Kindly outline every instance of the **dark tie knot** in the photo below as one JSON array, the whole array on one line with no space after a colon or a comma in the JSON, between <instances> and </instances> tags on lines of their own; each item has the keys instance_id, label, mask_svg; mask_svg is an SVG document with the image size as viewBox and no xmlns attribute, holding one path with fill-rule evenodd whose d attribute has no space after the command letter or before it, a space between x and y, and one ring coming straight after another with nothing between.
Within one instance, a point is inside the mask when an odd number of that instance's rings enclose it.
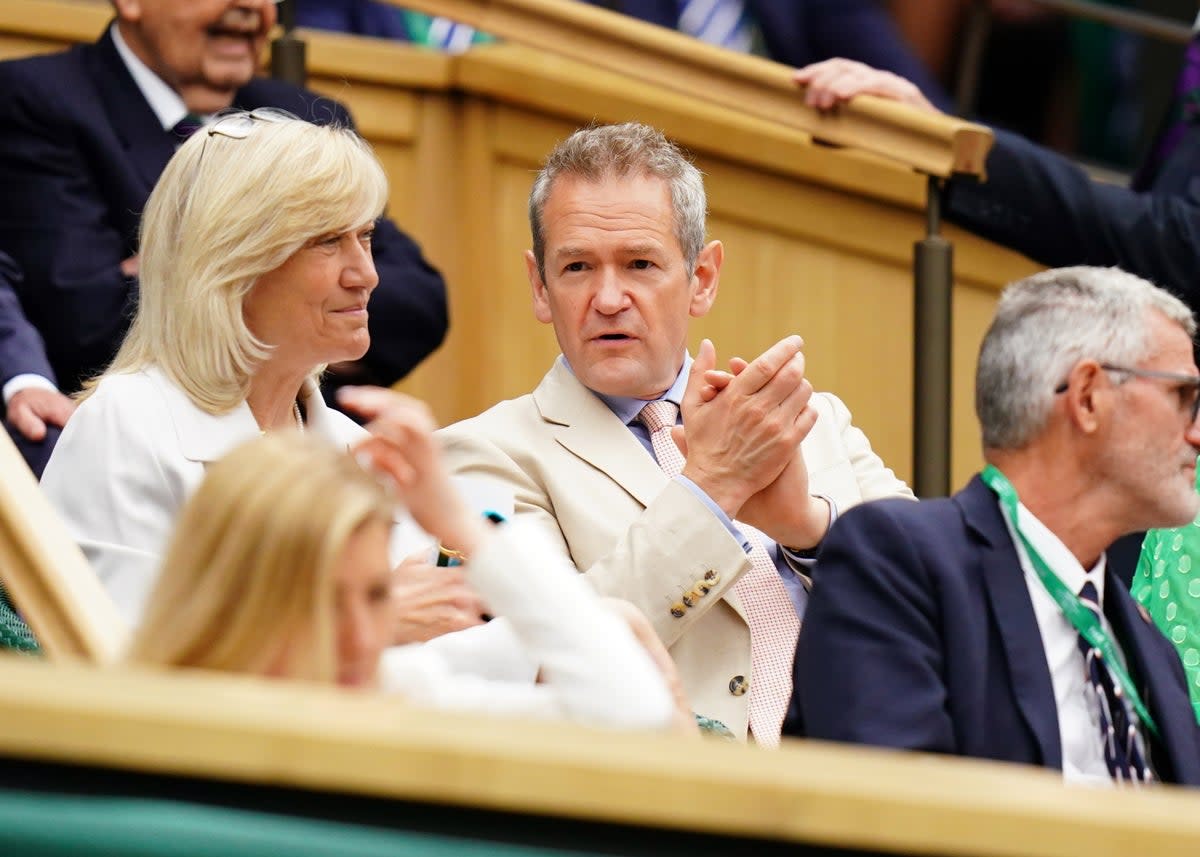
<instances>
[{"instance_id":1,"label":"dark tie knot","mask_svg":"<svg viewBox=\"0 0 1200 857\"><path fill-rule=\"evenodd\" d=\"M1084 583L1079 592L1078 596L1085 605L1094 611L1099 612L1100 608L1098 592L1094 583L1090 579Z\"/></svg>"},{"instance_id":2,"label":"dark tie knot","mask_svg":"<svg viewBox=\"0 0 1200 857\"><path fill-rule=\"evenodd\" d=\"M673 403L666 400L660 400L647 404L640 412L638 418L653 433L665 427L675 426L679 408Z\"/></svg>"},{"instance_id":3,"label":"dark tie knot","mask_svg":"<svg viewBox=\"0 0 1200 857\"><path fill-rule=\"evenodd\" d=\"M203 120L195 114L189 113L172 127L171 133L183 141L187 139L203 126Z\"/></svg>"}]
</instances>

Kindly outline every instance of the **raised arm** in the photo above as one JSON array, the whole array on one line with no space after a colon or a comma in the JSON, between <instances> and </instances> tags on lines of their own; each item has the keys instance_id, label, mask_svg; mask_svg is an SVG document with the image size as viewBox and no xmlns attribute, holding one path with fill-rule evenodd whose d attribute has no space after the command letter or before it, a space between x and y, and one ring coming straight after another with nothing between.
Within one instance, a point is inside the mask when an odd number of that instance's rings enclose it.
<instances>
[{"instance_id":1,"label":"raised arm","mask_svg":"<svg viewBox=\"0 0 1200 857\"><path fill-rule=\"evenodd\" d=\"M950 180L945 213L950 221L1052 267L1075 265L1118 266L1175 292L1193 307L1200 306L1200 290L1194 274L1200 261L1200 202L1188 185L1141 192L1094 180L1073 161L1010 132L995 130L996 140L987 160L987 182L979 183L967 178ZM914 85L896 75L844 59L835 59L798 70L794 79L805 88L805 102L820 109L835 109L838 104L864 93L897 100L922 109L935 110ZM1181 144L1195 147L1199 142L1194 134Z\"/></svg>"}]
</instances>

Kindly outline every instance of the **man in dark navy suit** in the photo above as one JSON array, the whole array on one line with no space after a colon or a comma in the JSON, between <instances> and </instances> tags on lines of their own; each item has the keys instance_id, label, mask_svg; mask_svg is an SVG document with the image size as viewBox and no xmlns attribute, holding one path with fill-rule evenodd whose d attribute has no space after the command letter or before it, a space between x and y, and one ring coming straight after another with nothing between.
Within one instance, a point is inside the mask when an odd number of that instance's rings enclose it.
<instances>
[{"instance_id":1,"label":"man in dark navy suit","mask_svg":"<svg viewBox=\"0 0 1200 857\"><path fill-rule=\"evenodd\" d=\"M13 290L0 289L0 377L10 433L26 444L27 459L38 472L51 451L47 442L29 444L47 426L61 425L72 409L66 396L108 363L122 339L137 298L137 226L147 196L189 126L225 108L279 107L317 123L353 124L343 105L287 83L253 77L276 11L270 0L115 0L116 20L97 43L75 47L63 53L0 63L0 183L6 202L0 210L0 246L23 268L23 276L10 278ZM390 384L404 375L443 341L448 322L444 283L411 240L385 218L377 226L373 246L380 282L370 306L371 350L353 371L357 379ZM303 181L303 164L296 164L296 181Z\"/></svg>"},{"instance_id":2,"label":"man in dark navy suit","mask_svg":"<svg viewBox=\"0 0 1200 857\"><path fill-rule=\"evenodd\" d=\"M1200 505L1195 489L1200 382L1191 347L1196 323L1181 300L1137 277L1113 268L1074 267L1047 271L1007 287L982 345L976 380L976 403L988 467L956 496L917 504L877 501L847 511L824 540L795 660L794 690L784 734L1024 763L1062 770L1067 780L1103 783L1151 779L1200 786L1200 736L1177 653L1106 565L1105 550L1114 539L1133 530L1190 523Z\"/></svg>"}]
</instances>

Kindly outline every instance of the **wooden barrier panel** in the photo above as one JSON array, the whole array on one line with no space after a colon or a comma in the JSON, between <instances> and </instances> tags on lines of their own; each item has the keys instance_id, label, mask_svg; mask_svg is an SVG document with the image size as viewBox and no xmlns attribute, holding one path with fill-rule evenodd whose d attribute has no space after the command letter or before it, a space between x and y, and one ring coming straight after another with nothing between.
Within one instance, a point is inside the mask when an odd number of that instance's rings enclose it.
<instances>
[{"instance_id":1,"label":"wooden barrier panel","mask_svg":"<svg viewBox=\"0 0 1200 857\"><path fill-rule=\"evenodd\" d=\"M74 657L101 664L115 662L124 650L127 628L110 597L93 572L76 543L37 485L37 481L7 434L0 431L0 577L45 652L54 659Z\"/></svg>"},{"instance_id":2,"label":"wooden barrier panel","mask_svg":"<svg viewBox=\"0 0 1200 857\"><path fill-rule=\"evenodd\" d=\"M533 321L521 253L530 245L525 204L533 173L555 143L586 122L640 120L661 128L691 151L706 176L710 206L709 233L727 246L721 293L712 314L693 326L691 344L712 336L721 355L754 356L789 332L803 334L813 384L841 395L880 454L905 479L912 473L912 244L924 235L924 178L878 155L814 144L806 131L718 105L701 93L689 95L618 72L509 44L481 46L455 58L385 41L308 32L311 87L347 103L387 169L392 184L390 213L444 273L450 290L451 329L447 343L400 386L430 402L442 423L459 419L533 388L558 352L552 331ZM1036 269L1029 260L949 228L955 247L952 465L955 483L961 483L982 464L972 401L975 355L1000 285ZM7 0L0 4L0 58L96 38L110 17L109 4L47 0ZM773 104L786 95L776 87Z\"/></svg>"},{"instance_id":3,"label":"wooden barrier panel","mask_svg":"<svg viewBox=\"0 0 1200 857\"><path fill-rule=\"evenodd\" d=\"M616 853L665 853L633 845L689 834L791 844L793 854L815 846L883 853L1003 857L1194 857L1200 847L1200 792L1166 787L1133 792L1064 786L1056 773L1018 766L789 740L779 750L645 733L617 733L553 724L426 711L393 699L292 683L199 673L93 669L0 657L0 758L100 768L87 779L68 768L58 773L64 791L121 792L113 770L410 802L433 807L525 815L527 834L552 820L640 826L625 833L630 842ZM272 799L276 809L311 815L326 798L292 794ZM486 841L501 821L493 815L455 832ZM384 803L373 814L411 819L422 814ZM217 800L243 805L236 792L216 787ZM594 844L581 836L570 848L587 853Z\"/></svg>"}]
</instances>

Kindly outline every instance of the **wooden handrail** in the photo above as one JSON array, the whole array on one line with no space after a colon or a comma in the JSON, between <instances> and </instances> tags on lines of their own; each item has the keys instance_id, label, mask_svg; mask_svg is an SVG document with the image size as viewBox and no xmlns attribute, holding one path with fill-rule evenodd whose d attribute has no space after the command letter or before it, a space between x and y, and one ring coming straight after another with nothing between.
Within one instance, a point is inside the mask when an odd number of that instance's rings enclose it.
<instances>
[{"instance_id":1,"label":"wooden handrail","mask_svg":"<svg viewBox=\"0 0 1200 857\"><path fill-rule=\"evenodd\" d=\"M572 0L384 0L388 3L448 17L492 34L551 53L579 59L648 83L707 98L712 102L809 133L817 141L868 151L906 165L919 172L943 178L955 174L985 175L985 160L992 141L991 130L978 124L917 109L882 98L861 95L834 113L825 114L805 106L786 66L757 57L732 52L673 31Z\"/></svg>"},{"instance_id":2,"label":"wooden handrail","mask_svg":"<svg viewBox=\"0 0 1200 857\"><path fill-rule=\"evenodd\" d=\"M430 711L390 698L300 684L198 672L159 672L121 668L98 670L71 664L47 664L0 657L0 756L189 777L209 778L598 822L923 855L971 857L1124 857L1133 852L1164 857L1193 857L1200 837L1200 795L1191 790L1163 787L1136 793L1067 787L1056 772L1005 764L790 740L778 751L649 733L630 733Z\"/></svg>"}]
</instances>

